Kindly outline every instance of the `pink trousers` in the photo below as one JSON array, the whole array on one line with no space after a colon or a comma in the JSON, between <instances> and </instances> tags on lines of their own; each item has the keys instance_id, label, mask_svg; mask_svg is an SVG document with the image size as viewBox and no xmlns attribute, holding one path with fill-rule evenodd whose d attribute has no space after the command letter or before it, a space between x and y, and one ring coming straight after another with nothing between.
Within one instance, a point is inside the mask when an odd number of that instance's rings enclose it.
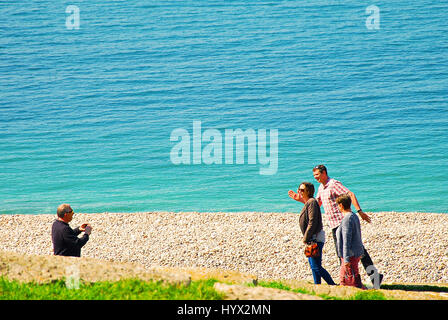
<instances>
[{"instance_id":1,"label":"pink trousers","mask_svg":"<svg viewBox=\"0 0 448 320\"><path fill-rule=\"evenodd\" d=\"M361 257L350 257L350 268L346 268L345 265L343 258L341 258L340 279L340 285L350 286L354 286L360 288L364 288L363 284L362 284L358 266Z\"/></svg>"}]
</instances>

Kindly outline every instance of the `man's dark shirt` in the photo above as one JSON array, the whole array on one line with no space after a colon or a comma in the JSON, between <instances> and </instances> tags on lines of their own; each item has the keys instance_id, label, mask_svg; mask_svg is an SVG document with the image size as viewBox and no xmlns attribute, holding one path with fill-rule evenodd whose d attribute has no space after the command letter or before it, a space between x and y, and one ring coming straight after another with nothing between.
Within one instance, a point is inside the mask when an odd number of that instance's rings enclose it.
<instances>
[{"instance_id":1,"label":"man's dark shirt","mask_svg":"<svg viewBox=\"0 0 448 320\"><path fill-rule=\"evenodd\" d=\"M77 237L81 232L78 227L73 230L68 224L64 222L59 220L55 220L52 226L52 239L54 251L54 255L71 256L80 257L81 253L81 248L86 244L89 239L89 235L85 234L80 238Z\"/></svg>"}]
</instances>

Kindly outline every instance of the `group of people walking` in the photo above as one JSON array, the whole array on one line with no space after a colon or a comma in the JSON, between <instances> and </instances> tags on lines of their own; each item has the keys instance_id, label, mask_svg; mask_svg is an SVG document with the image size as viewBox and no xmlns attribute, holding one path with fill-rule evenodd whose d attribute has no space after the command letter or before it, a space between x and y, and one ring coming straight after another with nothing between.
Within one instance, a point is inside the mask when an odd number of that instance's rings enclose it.
<instances>
[{"instance_id":1,"label":"group of people walking","mask_svg":"<svg viewBox=\"0 0 448 320\"><path fill-rule=\"evenodd\" d=\"M308 258L315 284L320 284L322 277L330 285L336 285L329 273L322 266L322 252L325 241L325 235L320 207L323 205L328 222L331 229L337 255L340 261L340 285L348 285L363 288L358 266L360 260L375 288L379 288L384 276L378 272L362 242L360 221L358 217L351 209L352 204L362 219L370 224L371 220L367 214L363 212L355 195L339 181L329 177L327 169L324 165L319 165L313 168L313 176L320 183L316 197L314 197L315 189L313 184L309 182L302 182L299 186L297 193L291 190L288 193L291 198L304 204L299 219L300 228L303 234L303 240L304 244L316 243L320 252L316 256Z\"/></svg>"},{"instance_id":2,"label":"group of people walking","mask_svg":"<svg viewBox=\"0 0 448 320\"><path fill-rule=\"evenodd\" d=\"M305 244L313 243L317 244L317 255L308 258L315 284L320 284L322 278L330 285L336 285L331 276L322 266L322 253L325 240L325 235L320 207L323 205L334 240L336 252L340 260L340 285L350 285L363 288L358 266L360 260L372 280L374 287L379 288L382 281L383 275L379 274L362 242L360 221L357 215L351 211L351 204L355 207L360 218L370 223L370 217L363 212L354 193L345 187L340 181L333 179L328 176L327 168L323 165L319 165L313 168L313 176L320 184L316 196L314 197L315 189L313 184L309 182L302 182L296 192L289 190L288 194L291 198L304 204L299 219L300 228L303 234L303 240ZM80 257L82 248L88 241L92 228L88 223L84 224L73 230L69 225L74 213L70 205L62 203L57 210L57 218L52 225L52 240L55 255L72 256ZM84 232L82 237L77 236Z\"/></svg>"}]
</instances>

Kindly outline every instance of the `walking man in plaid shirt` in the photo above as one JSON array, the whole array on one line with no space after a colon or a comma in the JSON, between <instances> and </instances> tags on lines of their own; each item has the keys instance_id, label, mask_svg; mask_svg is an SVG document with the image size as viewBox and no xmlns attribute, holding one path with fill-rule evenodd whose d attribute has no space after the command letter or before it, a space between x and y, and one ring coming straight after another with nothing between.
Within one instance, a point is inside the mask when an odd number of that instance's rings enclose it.
<instances>
[{"instance_id":1,"label":"walking man in plaid shirt","mask_svg":"<svg viewBox=\"0 0 448 320\"><path fill-rule=\"evenodd\" d=\"M330 178L324 165L319 165L313 168L313 173L314 177L320 184L316 198L320 206L323 205L325 214L328 218L329 225L332 230L332 233L337 254L337 246L336 231L345 215L340 212L336 199L343 194L348 194L361 219L369 223L372 221L367 214L363 212L354 193L344 186L340 181ZM383 278L383 275L378 273L378 271L374 265L366 249L364 247L364 252L361 258L361 261L367 273L370 277L375 287L379 288ZM300 195L290 191L290 197L298 201L303 202ZM372 277L376 273L377 277Z\"/></svg>"}]
</instances>

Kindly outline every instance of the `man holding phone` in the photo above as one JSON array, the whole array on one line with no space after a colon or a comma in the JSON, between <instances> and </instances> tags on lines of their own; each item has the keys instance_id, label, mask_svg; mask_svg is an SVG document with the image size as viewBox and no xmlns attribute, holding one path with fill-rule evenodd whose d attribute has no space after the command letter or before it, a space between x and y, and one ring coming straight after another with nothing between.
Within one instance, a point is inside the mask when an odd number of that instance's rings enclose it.
<instances>
[{"instance_id":1,"label":"man holding phone","mask_svg":"<svg viewBox=\"0 0 448 320\"><path fill-rule=\"evenodd\" d=\"M72 221L74 212L69 204L61 204L57 209L57 217L52 226L52 238L54 253L54 255L81 257L81 249L87 242L93 228L88 224L83 224L79 227L73 229L69 226L69 222ZM80 238L77 236L84 231L84 235Z\"/></svg>"}]
</instances>

